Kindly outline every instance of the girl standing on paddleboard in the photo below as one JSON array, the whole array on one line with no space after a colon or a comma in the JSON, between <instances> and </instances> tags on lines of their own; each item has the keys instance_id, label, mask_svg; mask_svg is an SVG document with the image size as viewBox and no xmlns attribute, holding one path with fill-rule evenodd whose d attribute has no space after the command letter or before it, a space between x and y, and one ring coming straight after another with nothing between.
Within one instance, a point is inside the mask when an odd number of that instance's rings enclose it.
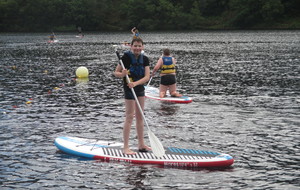
<instances>
[{"instance_id":1,"label":"girl standing on paddleboard","mask_svg":"<svg viewBox=\"0 0 300 190\"><path fill-rule=\"evenodd\" d=\"M169 90L171 96L176 97L181 97L182 95L177 92L176 91L176 71L175 67L176 61L171 55L170 57L170 50L166 48L166 49L163 50L163 56L159 58L159 59L155 67L154 68L151 76L153 77L158 70L161 69L160 76L161 76L160 85L160 98L164 98L166 95L167 90Z\"/></svg>"},{"instance_id":2,"label":"girl standing on paddleboard","mask_svg":"<svg viewBox=\"0 0 300 190\"><path fill-rule=\"evenodd\" d=\"M144 84L149 80L150 76L150 72L149 61L148 57L142 54L141 52L144 48L143 42L141 38L134 38L131 43L131 50L124 53L121 59L126 69L122 69L122 67L119 63L114 72L114 75L119 78L123 78L125 99L126 118L125 119L123 131L124 145L124 154L137 154L129 148L129 143L130 131L133 120L135 115L136 121L136 128L138 140L138 148L140 152L146 152L152 149L144 144L144 123L142 114L136 104L134 96L130 88L134 88L137 98L141 106L142 110L144 110L145 94ZM130 79L130 82L126 81L126 75L128 75Z\"/></svg>"}]
</instances>

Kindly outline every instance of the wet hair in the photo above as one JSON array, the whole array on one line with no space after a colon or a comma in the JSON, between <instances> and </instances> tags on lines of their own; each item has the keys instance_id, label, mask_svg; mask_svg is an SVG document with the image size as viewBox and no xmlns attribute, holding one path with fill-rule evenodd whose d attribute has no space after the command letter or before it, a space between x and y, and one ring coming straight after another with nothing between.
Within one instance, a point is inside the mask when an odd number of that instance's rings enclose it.
<instances>
[{"instance_id":1,"label":"wet hair","mask_svg":"<svg viewBox=\"0 0 300 190\"><path fill-rule=\"evenodd\" d=\"M144 43L142 39L138 37L137 38L133 38L131 42L131 44L132 46L134 42L138 42L142 43L143 46L144 44Z\"/></svg>"},{"instance_id":2,"label":"wet hair","mask_svg":"<svg viewBox=\"0 0 300 190\"><path fill-rule=\"evenodd\" d=\"M171 55L170 54L170 50L168 48L164 48L166 49L163 49L163 54L167 56Z\"/></svg>"}]
</instances>

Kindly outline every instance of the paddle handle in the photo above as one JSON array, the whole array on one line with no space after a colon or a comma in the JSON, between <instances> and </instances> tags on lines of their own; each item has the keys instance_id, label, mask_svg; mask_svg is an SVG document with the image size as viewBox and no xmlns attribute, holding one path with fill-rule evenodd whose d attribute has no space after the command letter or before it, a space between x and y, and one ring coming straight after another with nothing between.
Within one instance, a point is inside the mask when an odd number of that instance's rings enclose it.
<instances>
[{"instance_id":1,"label":"paddle handle","mask_svg":"<svg viewBox=\"0 0 300 190\"><path fill-rule=\"evenodd\" d=\"M141 112L143 119L148 129L149 131L150 129L147 122L144 114L139 102L135 92L134 89L135 88L131 88L131 90L134 96L135 100L140 112ZM116 51L117 56L123 69L125 69L123 62L118 51ZM126 73L126 79L129 84L130 82L130 80L128 75Z\"/></svg>"}]
</instances>

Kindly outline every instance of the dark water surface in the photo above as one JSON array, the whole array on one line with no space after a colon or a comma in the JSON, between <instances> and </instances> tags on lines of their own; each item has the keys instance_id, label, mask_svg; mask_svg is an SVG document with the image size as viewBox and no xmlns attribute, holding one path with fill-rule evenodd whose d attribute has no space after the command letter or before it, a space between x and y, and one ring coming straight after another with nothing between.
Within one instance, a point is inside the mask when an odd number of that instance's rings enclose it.
<instances>
[{"instance_id":1,"label":"dark water surface","mask_svg":"<svg viewBox=\"0 0 300 190\"><path fill-rule=\"evenodd\" d=\"M126 163L110 163L84 159L59 152L53 143L56 137L64 135L122 141L122 126L124 118L124 106L120 79L113 77L112 72L115 68L117 61L112 45L130 39L130 33L112 33L88 34L82 39L75 38L75 34L56 34L60 42L53 44L47 44L47 34L1 34L0 39L0 189L300 189L300 153L299 149L300 123L300 31L234 31L216 32L209 32L173 33L143 33L142 37L146 43L145 50L150 59L152 69L161 53L161 48L169 47L178 61L178 87L180 92L194 98L194 102L186 105L174 104L167 104L147 99L145 113L150 127L165 146L173 146L185 148L201 148L231 154L236 162L231 168L210 170L205 169L167 168L150 165L134 165ZM75 70L80 66L86 66L91 73L88 81L75 80ZM131 142L136 147L135 131L133 127ZM152 84L158 86L159 78L155 77Z\"/></svg>"}]
</instances>

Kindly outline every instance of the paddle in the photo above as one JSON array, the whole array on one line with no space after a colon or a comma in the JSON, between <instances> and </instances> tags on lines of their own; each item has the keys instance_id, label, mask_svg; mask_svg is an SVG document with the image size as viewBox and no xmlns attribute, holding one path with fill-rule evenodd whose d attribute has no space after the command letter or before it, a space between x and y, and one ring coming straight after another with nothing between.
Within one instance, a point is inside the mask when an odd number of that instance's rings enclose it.
<instances>
[{"instance_id":1,"label":"paddle","mask_svg":"<svg viewBox=\"0 0 300 190\"><path fill-rule=\"evenodd\" d=\"M148 87L152 79L152 76L151 76L149 81L146 86L147 87Z\"/></svg>"},{"instance_id":2,"label":"paddle","mask_svg":"<svg viewBox=\"0 0 300 190\"><path fill-rule=\"evenodd\" d=\"M148 136L150 141L150 145L152 149L153 154L158 157L163 157L165 155L165 151L161 142L160 141L151 130L150 127L149 127L142 109L135 93L134 89L132 87L131 90L134 96L135 100L140 112L141 112L143 119L148 129ZM123 62L118 51L116 49L116 53L119 60L123 69L125 69ZM129 75L126 75L126 79L129 83L130 80L128 76Z\"/></svg>"}]
</instances>

